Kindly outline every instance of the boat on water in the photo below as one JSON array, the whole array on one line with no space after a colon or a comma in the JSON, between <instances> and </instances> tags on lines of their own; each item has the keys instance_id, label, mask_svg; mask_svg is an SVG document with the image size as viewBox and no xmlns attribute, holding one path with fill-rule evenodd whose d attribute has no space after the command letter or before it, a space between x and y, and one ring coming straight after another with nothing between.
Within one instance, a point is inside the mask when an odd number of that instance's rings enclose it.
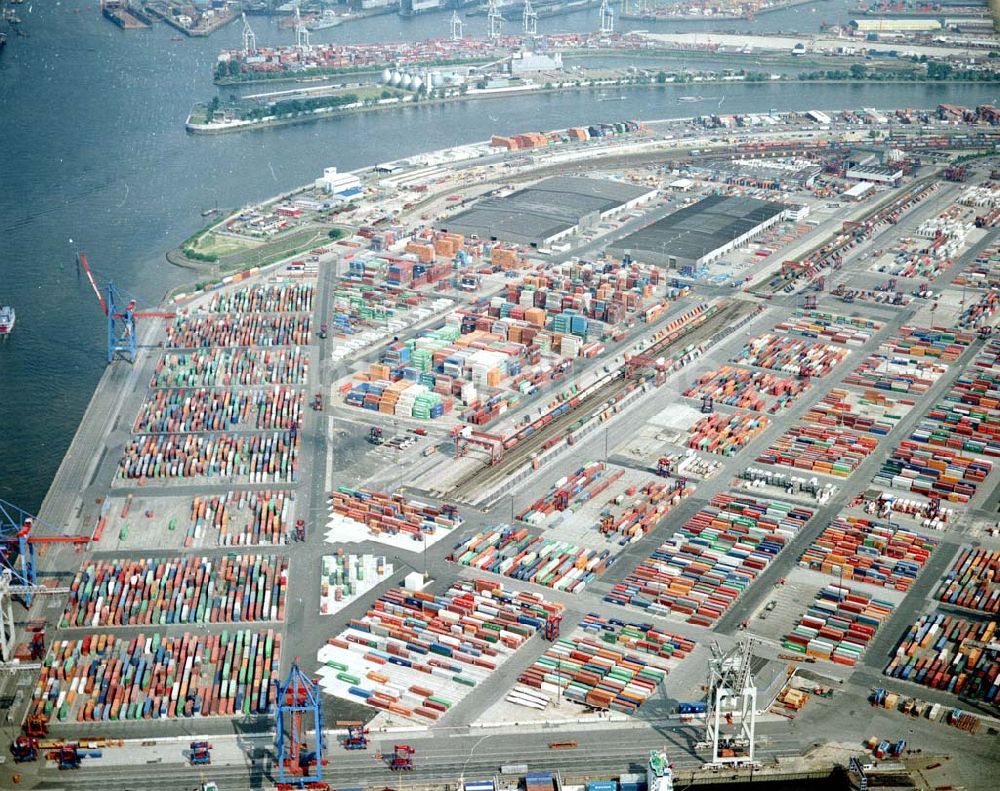
<instances>
[{"instance_id":1,"label":"boat on water","mask_svg":"<svg viewBox=\"0 0 1000 791\"><path fill-rule=\"evenodd\" d=\"M2 306L0 309L0 337L5 337L12 332L15 324L16 316L14 308L9 306Z\"/></svg>"},{"instance_id":2,"label":"boat on water","mask_svg":"<svg viewBox=\"0 0 1000 791\"><path fill-rule=\"evenodd\" d=\"M698 96L683 96L679 97L677 101L683 103L689 103L700 102L705 99L700 95Z\"/></svg>"},{"instance_id":3,"label":"boat on water","mask_svg":"<svg viewBox=\"0 0 1000 791\"><path fill-rule=\"evenodd\" d=\"M202 211L201 214L202 217L211 217L221 212L219 208L210 208Z\"/></svg>"},{"instance_id":4,"label":"boat on water","mask_svg":"<svg viewBox=\"0 0 1000 791\"><path fill-rule=\"evenodd\" d=\"M331 28L342 24L344 18L329 9L323 11L322 15L317 18L313 21L307 24L307 29L311 31L316 31Z\"/></svg>"}]
</instances>

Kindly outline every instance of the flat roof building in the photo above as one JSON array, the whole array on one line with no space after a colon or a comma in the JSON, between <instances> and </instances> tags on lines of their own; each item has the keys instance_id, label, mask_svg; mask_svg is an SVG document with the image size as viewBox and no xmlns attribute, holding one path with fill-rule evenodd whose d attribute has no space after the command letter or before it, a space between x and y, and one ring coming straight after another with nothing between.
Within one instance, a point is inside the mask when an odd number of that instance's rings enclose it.
<instances>
[{"instance_id":1,"label":"flat roof building","mask_svg":"<svg viewBox=\"0 0 1000 791\"><path fill-rule=\"evenodd\" d=\"M902 179L904 174L902 166L887 165L883 166L872 164L859 164L848 169L845 174L846 179L886 184L898 186Z\"/></svg>"},{"instance_id":2,"label":"flat roof building","mask_svg":"<svg viewBox=\"0 0 1000 791\"><path fill-rule=\"evenodd\" d=\"M634 207L652 198L657 190L609 180L568 176L550 178L506 196L482 199L471 208L439 221L435 226L438 231L452 232L487 240L543 247L568 236L580 228L592 227L605 218Z\"/></svg>"},{"instance_id":3,"label":"flat roof building","mask_svg":"<svg viewBox=\"0 0 1000 791\"><path fill-rule=\"evenodd\" d=\"M686 266L697 267L715 260L759 235L780 221L787 207L780 203L744 197L731 197L712 195L692 205L679 210L619 240L609 247L609 251L616 255L630 254L638 260L669 268Z\"/></svg>"}]
</instances>

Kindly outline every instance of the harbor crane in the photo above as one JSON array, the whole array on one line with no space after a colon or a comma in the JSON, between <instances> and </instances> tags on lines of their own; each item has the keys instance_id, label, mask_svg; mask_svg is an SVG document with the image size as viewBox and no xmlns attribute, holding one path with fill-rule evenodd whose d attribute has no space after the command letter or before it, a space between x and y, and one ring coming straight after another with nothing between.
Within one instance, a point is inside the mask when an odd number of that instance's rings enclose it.
<instances>
[{"instance_id":1,"label":"harbor crane","mask_svg":"<svg viewBox=\"0 0 1000 791\"><path fill-rule=\"evenodd\" d=\"M716 641L712 642L709 663L707 714L706 718L707 742L712 751L711 765L715 766L750 763L754 762L754 749L757 691L751 668L755 638L747 635L728 652L723 652Z\"/></svg>"},{"instance_id":2,"label":"harbor crane","mask_svg":"<svg viewBox=\"0 0 1000 791\"><path fill-rule=\"evenodd\" d=\"M463 36L463 23L456 10L454 10L450 21L451 37L452 41L459 41Z\"/></svg>"},{"instance_id":3,"label":"harbor crane","mask_svg":"<svg viewBox=\"0 0 1000 791\"><path fill-rule=\"evenodd\" d=\"M502 437L492 434L473 430L469 425L464 426L457 426L452 429L452 437L455 442L455 458L459 458L467 454L469 445L475 445L486 449L490 454L490 466L495 466L502 461L504 454L504 441Z\"/></svg>"},{"instance_id":4,"label":"harbor crane","mask_svg":"<svg viewBox=\"0 0 1000 791\"><path fill-rule=\"evenodd\" d=\"M500 8L501 4L500 0L489 0L487 17L488 25L488 37L492 40L498 40L502 34L503 18Z\"/></svg>"},{"instance_id":5,"label":"harbor crane","mask_svg":"<svg viewBox=\"0 0 1000 791\"><path fill-rule=\"evenodd\" d=\"M322 701L318 686L302 672L296 659L292 665L288 678L278 689L276 720L278 771L278 788L285 789L323 787L322 779L324 760ZM307 724L312 726L313 750L308 749Z\"/></svg>"},{"instance_id":6,"label":"harbor crane","mask_svg":"<svg viewBox=\"0 0 1000 791\"><path fill-rule=\"evenodd\" d=\"M300 49L309 49L311 45L310 42L310 34L308 29L303 25L300 12L299 3L296 3L294 13L295 23L294 25L296 37L296 46Z\"/></svg>"},{"instance_id":7,"label":"harbor crane","mask_svg":"<svg viewBox=\"0 0 1000 791\"><path fill-rule=\"evenodd\" d=\"M524 0L523 13L523 26L525 35L535 36L537 33L538 13L532 7L530 0Z\"/></svg>"},{"instance_id":8,"label":"harbor crane","mask_svg":"<svg viewBox=\"0 0 1000 791\"><path fill-rule=\"evenodd\" d=\"M257 51L255 34L248 23L245 13L241 13L241 18L243 25L243 29L242 33L243 39L243 56L249 56L256 55Z\"/></svg>"},{"instance_id":9,"label":"harbor crane","mask_svg":"<svg viewBox=\"0 0 1000 791\"><path fill-rule=\"evenodd\" d=\"M171 311L136 311L136 299L126 299L112 281L108 283L105 296L97 284L85 254L80 251L77 255L78 272L82 267L108 321L107 336L107 360L109 364L119 357L126 360L134 364L137 354L136 318L153 318L170 319L175 318L176 313Z\"/></svg>"},{"instance_id":10,"label":"harbor crane","mask_svg":"<svg viewBox=\"0 0 1000 791\"><path fill-rule=\"evenodd\" d=\"M600 35L611 35L614 31L614 11L608 0L602 0L599 11L600 17Z\"/></svg>"},{"instance_id":11,"label":"harbor crane","mask_svg":"<svg viewBox=\"0 0 1000 791\"><path fill-rule=\"evenodd\" d=\"M361 721L353 721L351 722L338 722L337 726L346 726L347 730L347 734L343 740L343 747L348 750L367 750L369 743L369 731Z\"/></svg>"},{"instance_id":12,"label":"harbor crane","mask_svg":"<svg viewBox=\"0 0 1000 791\"><path fill-rule=\"evenodd\" d=\"M56 543L82 545L90 540L90 536L68 536L56 534L55 529L20 508L0 499L0 670L28 670L40 667L36 664L13 663L13 653L16 641L12 603L12 596L20 596L29 608L36 594L64 594L69 592L69 587L49 587L38 584L35 560L35 546ZM30 648L33 659L41 658L38 654L44 654L44 632L37 631ZM45 536L31 534L36 525L44 525L55 533Z\"/></svg>"},{"instance_id":13,"label":"harbor crane","mask_svg":"<svg viewBox=\"0 0 1000 791\"><path fill-rule=\"evenodd\" d=\"M390 762L389 768L394 771L412 771L414 768L414 763L413 756L416 751L414 747L406 744L396 744Z\"/></svg>"}]
</instances>

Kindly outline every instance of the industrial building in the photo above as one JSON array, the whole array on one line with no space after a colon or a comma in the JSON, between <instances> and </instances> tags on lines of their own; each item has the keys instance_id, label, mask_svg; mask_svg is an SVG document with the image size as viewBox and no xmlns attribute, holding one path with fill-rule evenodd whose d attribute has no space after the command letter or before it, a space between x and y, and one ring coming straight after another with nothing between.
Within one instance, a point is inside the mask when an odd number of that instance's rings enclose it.
<instances>
[{"instance_id":1,"label":"industrial building","mask_svg":"<svg viewBox=\"0 0 1000 791\"><path fill-rule=\"evenodd\" d=\"M563 68L562 56L561 52L547 53L540 53L529 51L517 51L508 60L508 70L513 76L547 71L557 71Z\"/></svg>"},{"instance_id":2,"label":"industrial building","mask_svg":"<svg viewBox=\"0 0 1000 791\"><path fill-rule=\"evenodd\" d=\"M674 213L621 239L608 249L616 255L630 254L640 260L668 268L696 267L718 259L730 251L753 239L783 219L786 209L784 204L751 198L714 195Z\"/></svg>"},{"instance_id":3,"label":"industrial building","mask_svg":"<svg viewBox=\"0 0 1000 791\"><path fill-rule=\"evenodd\" d=\"M440 221L436 227L439 231L457 233L481 239L542 247L552 244L582 228L592 227L604 219L648 201L656 194L656 190L613 181L584 177L553 177L506 196L483 199L472 208Z\"/></svg>"},{"instance_id":4,"label":"industrial building","mask_svg":"<svg viewBox=\"0 0 1000 791\"><path fill-rule=\"evenodd\" d=\"M940 20L933 18L926 19L912 18L872 18L868 19L853 19L850 24L857 31L863 33L878 33L894 31L913 33L918 32L933 32L941 30L942 26Z\"/></svg>"},{"instance_id":5,"label":"industrial building","mask_svg":"<svg viewBox=\"0 0 1000 791\"><path fill-rule=\"evenodd\" d=\"M873 157L848 168L845 174L846 179L893 185L897 187L903 178L904 172L901 166L889 163L882 165L877 164Z\"/></svg>"},{"instance_id":6,"label":"industrial building","mask_svg":"<svg viewBox=\"0 0 1000 791\"><path fill-rule=\"evenodd\" d=\"M361 182L357 175L346 173L338 173L337 167L329 167L324 169L323 176L315 180L315 188L344 199L355 196L361 192Z\"/></svg>"}]
</instances>

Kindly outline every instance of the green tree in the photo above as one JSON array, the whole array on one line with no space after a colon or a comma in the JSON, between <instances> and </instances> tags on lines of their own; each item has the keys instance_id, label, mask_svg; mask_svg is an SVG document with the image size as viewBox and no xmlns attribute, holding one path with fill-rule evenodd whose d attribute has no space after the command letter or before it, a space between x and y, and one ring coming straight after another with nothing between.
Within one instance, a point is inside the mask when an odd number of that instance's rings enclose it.
<instances>
[{"instance_id":1,"label":"green tree","mask_svg":"<svg viewBox=\"0 0 1000 791\"><path fill-rule=\"evenodd\" d=\"M850 68L850 75L852 79L859 80L865 78L867 75L867 71L864 65L860 64L853 64Z\"/></svg>"},{"instance_id":2,"label":"green tree","mask_svg":"<svg viewBox=\"0 0 1000 791\"><path fill-rule=\"evenodd\" d=\"M238 77L241 73L241 67L239 61L235 59L230 59L228 66L229 74L234 77Z\"/></svg>"}]
</instances>

